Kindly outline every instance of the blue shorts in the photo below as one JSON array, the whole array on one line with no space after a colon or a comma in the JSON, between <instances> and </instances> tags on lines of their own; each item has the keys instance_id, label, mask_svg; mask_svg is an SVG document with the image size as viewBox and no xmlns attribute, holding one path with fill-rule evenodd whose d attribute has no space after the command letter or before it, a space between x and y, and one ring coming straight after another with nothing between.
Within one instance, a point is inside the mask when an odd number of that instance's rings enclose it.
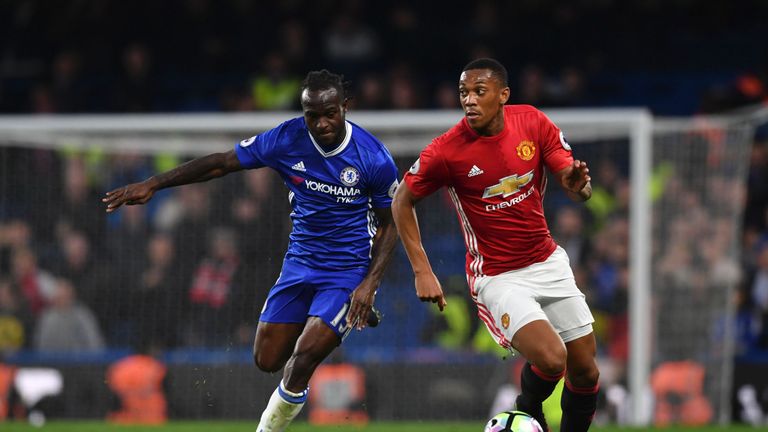
<instances>
[{"instance_id":1,"label":"blue shorts","mask_svg":"<svg viewBox=\"0 0 768 432\"><path fill-rule=\"evenodd\" d=\"M263 322L274 323L305 323L310 316L317 316L336 333L343 339L350 330L347 325L346 317L350 303L350 295L366 275L366 269L361 269L338 271L329 271L312 268L295 261L286 259L283 263L281 273L276 283L272 288L262 310L259 320Z\"/></svg>"}]
</instances>

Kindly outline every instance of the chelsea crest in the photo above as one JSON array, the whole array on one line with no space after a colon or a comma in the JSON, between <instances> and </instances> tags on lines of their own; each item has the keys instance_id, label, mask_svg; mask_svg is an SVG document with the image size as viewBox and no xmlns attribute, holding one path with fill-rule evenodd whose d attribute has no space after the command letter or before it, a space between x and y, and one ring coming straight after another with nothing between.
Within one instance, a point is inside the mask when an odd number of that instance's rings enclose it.
<instances>
[{"instance_id":1,"label":"chelsea crest","mask_svg":"<svg viewBox=\"0 0 768 432\"><path fill-rule=\"evenodd\" d=\"M341 182L348 186L354 186L358 183L360 178L358 170L354 167L348 166L341 171L340 178Z\"/></svg>"}]
</instances>

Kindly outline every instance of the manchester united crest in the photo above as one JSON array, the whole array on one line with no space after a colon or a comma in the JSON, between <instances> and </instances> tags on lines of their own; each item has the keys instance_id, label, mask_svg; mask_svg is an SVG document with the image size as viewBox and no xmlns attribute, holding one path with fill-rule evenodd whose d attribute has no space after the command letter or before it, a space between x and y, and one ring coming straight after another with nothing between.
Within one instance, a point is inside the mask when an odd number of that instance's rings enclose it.
<instances>
[{"instance_id":1,"label":"manchester united crest","mask_svg":"<svg viewBox=\"0 0 768 432\"><path fill-rule=\"evenodd\" d=\"M535 152L535 145L533 141L523 140L517 147L517 154L522 160L527 161L531 160L534 156Z\"/></svg>"},{"instance_id":2,"label":"manchester united crest","mask_svg":"<svg viewBox=\"0 0 768 432\"><path fill-rule=\"evenodd\" d=\"M510 319L509 314L505 313L504 313L501 318L501 323L504 329L508 329L510 323Z\"/></svg>"}]
</instances>

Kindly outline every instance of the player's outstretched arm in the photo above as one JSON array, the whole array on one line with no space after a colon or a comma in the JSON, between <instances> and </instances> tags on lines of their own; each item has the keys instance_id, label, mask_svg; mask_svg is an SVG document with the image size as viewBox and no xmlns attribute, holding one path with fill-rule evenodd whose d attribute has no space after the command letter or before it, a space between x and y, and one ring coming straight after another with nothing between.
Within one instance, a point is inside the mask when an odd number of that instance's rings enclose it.
<instances>
[{"instance_id":1,"label":"player's outstretched arm","mask_svg":"<svg viewBox=\"0 0 768 432\"><path fill-rule=\"evenodd\" d=\"M395 194L392 205L392 213L397 230L414 272L416 293L421 301L436 303L441 312L447 304L440 284L432 269L422 243L415 210L415 205L418 199L411 191L406 183L402 181Z\"/></svg>"},{"instance_id":2,"label":"player's outstretched arm","mask_svg":"<svg viewBox=\"0 0 768 432\"><path fill-rule=\"evenodd\" d=\"M156 191L169 187L205 181L225 175L229 173L243 169L234 150L224 153L216 153L194 159L168 171L149 178L141 182L123 186L106 193L102 201L107 205L106 211L111 212L123 205L130 205L143 204L150 200Z\"/></svg>"},{"instance_id":3,"label":"player's outstretched arm","mask_svg":"<svg viewBox=\"0 0 768 432\"><path fill-rule=\"evenodd\" d=\"M392 257L397 238L397 233L392 218L392 214L389 208L374 208L374 212L379 223L373 242L371 254L371 262L367 275L351 295L351 303L347 318L348 323L358 330L362 330L367 324L367 318L374 301L376 291L379 286L385 270Z\"/></svg>"},{"instance_id":4,"label":"player's outstretched arm","mask_svg":"<svg viewBox=\"0 0 768 432\"><path fill-rule=\"evenodd\" d=\"M592 195L591 179L587 165L585 161L574 160L573 163L557 173L558 179L570 198L575 201L587 201Z\"/></svg>"}]
</instances>

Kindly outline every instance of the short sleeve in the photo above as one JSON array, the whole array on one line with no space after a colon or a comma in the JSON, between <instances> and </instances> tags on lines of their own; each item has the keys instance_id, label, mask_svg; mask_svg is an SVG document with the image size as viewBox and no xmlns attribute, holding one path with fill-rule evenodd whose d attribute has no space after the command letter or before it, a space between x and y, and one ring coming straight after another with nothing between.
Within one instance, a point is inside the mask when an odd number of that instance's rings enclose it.
<instances>
[{"instance_id":1,"label":"short sleeve","mask_svg":"<svg viewBox=\"0 0 768 432\"><path fill-rule=\"evenodd\" d=\"M418 197L423 197L429 195L444 186L448 184L449 176L446 165L437 145L433 142L422 151L419 157L404 176L404 180L413 194Z\"/></svg>"},{"instance_id":2,"label":"short sleeve","mask_svg":"<svg viewBox=\"0 0 768 432\"><path fill-rule=\"evenodd\" d=\"M543 159L549 171L555 173L565 168L573 162L573 158L571 148L566 139L562 131L543 113L539 112L540 134L540 141L543 148Z\"/></svg>"},{"instance_id":3,"label":"short sleeve","mask_svg":"<svg viewBox=\"0 0 768 432\"><path fill-rule=\"evenodd\" d=\"M373 176L370 187L370 192L373 208L387 208L391 207L392 200L396 189L398 185L398 175L397 168L391 156L387 152L381 159Z\"/></svg>"},{"instance_id":4,"label":"short sleeve","mask_svg":"<svg viewBox=\"0 0 768 432\"><path fill-rule=\"evenodd\" d=\"M235 152L242 166L249 169L267 166L271 166L275 158L274 156L280 132L284 125L281 125L273 129L264 132L258 135L245 139L235 145Z\"/></svg>"}]
</instances>

